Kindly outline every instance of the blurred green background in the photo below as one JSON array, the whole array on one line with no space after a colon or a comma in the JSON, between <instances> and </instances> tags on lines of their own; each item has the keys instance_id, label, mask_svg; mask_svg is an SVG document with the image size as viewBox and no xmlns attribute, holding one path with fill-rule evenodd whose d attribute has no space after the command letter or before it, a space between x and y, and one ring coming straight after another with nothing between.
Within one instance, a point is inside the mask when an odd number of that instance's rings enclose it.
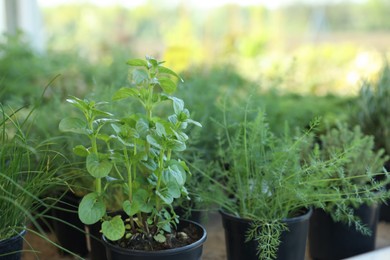
<instances>
[{"instance_id":1,"label":"blurred green background","mask_svg":"<svg viewBox=\"0 0 390 260\"><path fill-rule=\"evenodd\" d=\"M119 1L60 1L38 0L36 4L41 23L39 39L44 47L38 50L31 44L34 37L16 29L2 35L0 42L0 102L6 106L30 108L38 104L37 123L34 130L38 137L51 137L59 135L57 128L59 120L73 111L63 102L69 95L92 98L98 100L109 100L113 91L123 86L127 80L126 60L150 55L166 61L166 65L179 73L185 80L178 93L194 113L193 117L204 125L203 129L194 130L192 134L200 149L207 149L207 153L213 153L216 130L211 118L219 119L222 103L227 103L234 118L234 110L238 113L250 95L255 106L263 107L269 115L270 123L275 132L282 132L285 121L294 126L306 127L314 116L322 116L327 123L348 120L356 110L356 100L363 81L377 81L388 55L390 43L390 2L386 0L336 1L218 1L175 1L171 0ZM20 6L27 1L19 1ZM13 1L2 0L9 4ZM43 93L47 85L51 86Z\"/></svg>"}]
</instances>

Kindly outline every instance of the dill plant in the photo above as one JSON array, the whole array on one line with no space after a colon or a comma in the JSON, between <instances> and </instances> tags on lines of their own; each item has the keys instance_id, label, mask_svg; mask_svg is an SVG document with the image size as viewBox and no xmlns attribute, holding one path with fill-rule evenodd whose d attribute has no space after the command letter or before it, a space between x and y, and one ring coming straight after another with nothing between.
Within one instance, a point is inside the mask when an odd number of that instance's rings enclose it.
<instances>
[{"instance_id":1,"label":"dill plant","mask_svg":"<svg viewBox=\"0 0 390 260\"><path fill-rule=\"evenodd\" d=\"M310 208L321 208L332 215L336 215L336 219L347 220L364 230L358 219L354 217L351 205L372 199L374 194L375 199L383 199L390 196L387 192L381 191L386 182L378 182L371 185L363 185L353 180L359 176L348 178L334 174L343 172L345 167L351 160L352 155L361 148L356 142L348 144L338 151L332 152L328 158L322 158L319 147L313 145L314 136L313 131L319 124L319 118L312 121L309 128L301 133L294 133L286 127L282 136L276 136L271 132L264 112L260 110L250 111L248 102L241 122L229 122L229 116L225 108L222 122L216 122L222 130L222 134L217 136L220 148L218 152L221 160L213 163L212 171L195 168L206 178L210 181L209 187L200 194L203 200L215 204L224 211L235 216L252 221L251 227L247 232L247 241L254 240L258 242L257 253L259 259L276 259L281 233L288 230L283 220L289 218L299 216ZM329 202L335 207L329 208Z\"/></svg>"}]
</instances>

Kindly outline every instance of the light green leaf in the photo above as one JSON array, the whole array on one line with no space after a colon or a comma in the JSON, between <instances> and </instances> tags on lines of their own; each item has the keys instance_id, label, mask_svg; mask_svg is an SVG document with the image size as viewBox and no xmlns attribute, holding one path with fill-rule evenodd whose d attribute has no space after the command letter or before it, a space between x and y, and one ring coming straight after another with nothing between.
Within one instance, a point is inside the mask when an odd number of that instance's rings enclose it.
<instances>
[{"instance_id":1,"label":"light green leaf","mask_svg":"<svg viewBox=\"0 0 390 260\"><path fill-rule=\"evenodd\" d=\"M184 110L184 101L181 99L174 97L169 97L169 99L171 99L173 103L173 106L175 114L178 115Z\"/></svg>"},{"instance_id":2,"label":"light green leaf","mask_svg":"<svg viewBox=\"0 0 390 260\"><path fill-rule=\"evenodd\" d=\"M130 59L132 60L128 60L126 63L127 65L132 66L144 66L142 67L148 68L148 66L147 61L140 59Z\"/></svg>"},{"instance_id":3,"label":"light green leaf","mask_svg":"<svg viewBox=\"0 0 390 260\"><path fill-rule=\"evenodd\" d=\"M153 146L160 149L162 148L158 141L152 136L150 135L149 134L146 138L148 143Z\"/></svg>"},{"instance_id":4,"label":"light green leaf","mask_svg":"<svg viewBox=\"0 0 390 260\"><path fill-rule=\"evenodd\" d=\"M135 84L139 85L146 81L149 77L148 72L144 69L134 69L131 73L131 77Z\"/></svg>"},{"instance_id":5,"label":"light green leaf","mask_svg":"<svg viewBox=\"0 0 390 260\"><path fill-rule=\"evenodd\" d=\"M104 235L108 239L112 241L116 241L122 238L125 234L125 225L123 221L119 215L112 218L112 219L108 221L104 221L102 224L102 231Z\"/></svg>"},{"instance_id":6,"label":"light green leaf","mask_svg":"<svg viewBox=\"0 0 390 260\"><path fill-rule=\"evenodd\" d=\"M119 100L124 99L130 97L138 97L139 95L139 90L132 88L124 87L115 92L112 99L115 100Z\"/></svg>"},{"instance_id":7,"label":"light green leaf","mask_svg":"<svg viewBox=\"0 0 390 260\"><path fill-rule=\"evenodd\" d=\"M181 188L177 182L175 181L171 181L173 182L169 182L166 184L169 195L174 198L179 198L181 195Z\"/></svg>"},{"instance_id":8,"label":"light green leaf","mask_svg":"<svg viewBox=\"0 0 390 260\"><path fill-rule=\"evenodd\" d=\"M184 170L175 165L172 165L163 171L163 182L167 184L167 183L172 182L176 182L181 186L183 186L185 184L186 176Z\"/></svg>"},{"instance_id":9,"label":"light green leaf","mask_svg":"<svg viewBox=\"0 0 390 260\"><path fill-rule=\"evenodd\" d=\"M158 234L153 237L155 240L156 241L160 243L164 243L166 241L166 237L162 234L160 233Z\"/></svg>"},{"instance_id":10,"label":"light green leaf","mask_svg":"<svg viewBox=\"0 0 390 260\"><path fill-rule=\"evenodd\" d=\"M174 151L184 151L186 148L186 146L184 142L182 141L177 140L173 139L171 139L167 141L167 148L172 149Z\"/></svg>"},{"instance_id":11,"label":"light green leaf","mask_svg":"<svg viewBox=\"0 0 390 260\"><path fill-rule=\"evenodd\" d=\"M73 150L74 154L75 154L82 157L87 157L89 153L89 151L82 145L78 145L74 147Z\"/></svg>"},{"instance_id":12,"label":"light green leaf","mask_svg":"<svg viewBox=\"0 0 390 260\"><path fill-rule=\"evenodd\" d=\"M159 83L162 89L165 93L171 94L175 92L176 90L176 83L171 80L172 79L166 78L160 78L159 81Z\"/></svg>"},{"instance_id":13,"label":"light green leaf","mask_svg":"<svg viewBox=\"0 0 390 260\"><path fill-rule=\"evenodd\" d=\"M174 76L178 78L178 80L179 78L181 82L184 82L184 80L176 73L170 69L166 67L162 66L158 66L159 73L162 74L166 74Z\"/></svg>"},{"instance_id":14,"label":"light green leaf","mask_svg":"<svg viewBox=\"0 0 390 260\"><path fill-rule=\"evenodd\" d=\"M148 134L149 130L149 125L147 121L145 119L141 118L137 121L136 125L136 129L138 133L142 136L146 136Z\"/></svg>"},{"instance_id":15,"label":"light green leaf","mask_svg":"<svg viewBox=\"0 0 390 260\"><path fill-rule=\"evenodd\" d=\"M112 168L112 163L111 163L107 160L101 160L100 162L98 155L94 153L92 153L87 156L86 165L88 171L93 177L98 178L106 177L110 172Z\"/></svg>"},{"instance_id":16,"label":"light green leaf","mask_svg":"<svg viewBox=\"0 0 390 260\"><path fill-rule=\"evenodd\" d=\"M93 224L97 222L104 216L106 212L106 208L104 203L102 199L98 194L94 192L95 193L90 193L83 197L83 198L78 208L78 215L81 221L85 224L89 225Z\"/></svg>"},{"instance_id":17,"label":"light green leaf","mask_svg":"<svg viewBox=\"0 0 390 260\"><path fill-rule=\"evenodd\" d=\"M186 122L192 124L196 125L197 126L202 127L202 125L198 122L191 119L187 119Z\"/></svg>"},{"instance_id":18,"label":"light green leaf","mask_svg":"<svg viewBox=\"0 0 390 260\"><path fill-rule=\"evenodd\" d=\"M127 200L123 202L122 206L125 212L128 216L132 216L140 212L140 204L136 201L133 200L132 204L129 200Z\"/></svg>"},{"instance_id":19,"label":"light green leaf","mask_svg":"<svg viewBox=\"0 0 390 260\"><path fill-rule=\"evenodd\" d=\"M69 117L61 120L59 126L59 130L63 132L71 132L79 134L84 134L88 135L89 134L89 130L86 127L86 122L78 118L73 118Z\"/></svg>"},{"instance_id":20,"label":"light green leaf","mask_svg":"<svg viewBox=\"0 0 390 260\"><path fill-rule=\"evenodd\" d=\"M156 191L156 195L162 199L164 203L168 204L168 205L172 203L173 202L173 198L171 194L167 191L169 190L165 190L160 192L158 191Z\"/></svg>"},{"instance_id":21,"label":"light green leaf","mask_svg":"<svg viewBox=\"0 0 390 260\"><path fill-rule=\"evenodd\" d=\"M165 128L163 124L157 122L156 125L156 132L158 136L163 137L161 136L166 136L166 133Z\"/></svg>"}]
</instances>

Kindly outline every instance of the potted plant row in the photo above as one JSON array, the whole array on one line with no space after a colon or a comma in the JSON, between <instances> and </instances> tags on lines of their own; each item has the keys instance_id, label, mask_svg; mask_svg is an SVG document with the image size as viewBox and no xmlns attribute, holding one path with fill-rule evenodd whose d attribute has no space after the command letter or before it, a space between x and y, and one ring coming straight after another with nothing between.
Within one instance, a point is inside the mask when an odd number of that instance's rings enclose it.
<instances>
[{"instance_id":1,"label":"potted plant row","mask_svg":"<svg viewBox=\"0 0 390 260\"><path fill-rule=\"evenodd\" d=\"M204 171L197 169L204 177L209 179L208 191L202 192L203 199L219 206L225 231L227 260L246 259L272 259L295 260L304 259L310 216L315 208L321 209L340 220L347 220L356 225L361 226L360 220L354 216L353 207L369 201L379 201L389 197L389 192L382 192L387 182L372 182L361 186L352 179L360 177L345 178L334 174L342 172L356 150L362 148L355 144L348 144L340 151L334 153L328 158L322 158L319 147L314 145L312 132L319 120L314 120L309 129L303 133L296 133L286 128L283 136L278 137L271 132L264 112L257 110L252 114L247 106L241 123L230 123L228 115L224 112L223 122L219 123L224 133L220 139L220 161L214 165L214 171ZM332 202L333 208L327 206Z\"/></svg>"},{"instance_id":2,"label":"potted plant row","mask_svg":"<svg viewBox=\"0 0 390 260\"><path fill-rule=\"evenodd\" d=\"M85 158L85 168L94 179L94 190L83 197L78 208L79 219L86 225L99 225L106 248L108 259L163 259L201 259L202 246L206 238L206 231L202 226L194 222L180 220L173 207L175 201L180 198L188 198L188 193L185 185L189 169L185 162L178 159L176 154L184 152L188 138L184 131L190 124L201 126L190 118L190 112L184 107L184 101L174 96L177 86L177 81L181 79L175 72L164 66L162 62L148 56L145 60L139 59L129 60L129 86L121 88L114 94L113 99L107 102L100 102L72 97L67 100L80 111L83 117L64 118L59 125L60 130L83 135L90 143L86 146L81 144L74 146L74 153ZM118 212L107 211L109 198L108 187L118 184L123 192L122 211ZM139 109L124 108L118 103L127 99L138 100Z\"/></svg>"}]
</instances>

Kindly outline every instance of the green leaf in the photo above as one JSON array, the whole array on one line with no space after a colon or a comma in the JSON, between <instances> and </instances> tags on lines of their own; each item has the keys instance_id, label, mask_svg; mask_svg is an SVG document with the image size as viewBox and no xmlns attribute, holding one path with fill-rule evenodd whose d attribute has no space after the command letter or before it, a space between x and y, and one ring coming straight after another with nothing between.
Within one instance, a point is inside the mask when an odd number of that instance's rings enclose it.
<instances>
[{"instance_id":1,"label":"green leaf","mask_svg":"<svg viewBox=\"0 0 390 260\"><path fill-rule=\"evenodd\" d=\"M166 241L166 237L162 234L160 233L158 234L153 237L155 240L156 241L160 243L164 243Z\"/></svg>"},{"instance_id":2,"label":"green leaf","mask_svg":"<svg viewBox=\"0 0 390 260\"><path fill-rule=\"evenodd\" d=\"M184 101L178 98L174 97L169 97L169 99L171 99L173 103L173 106L175 114L178 115L184 110Z\"/></svg>"},{"instance_id":3,"label":"green leaf","mask_svg":"<svg viewBox=\"0 0 390 260\"><path fill-rule=\"evenodd\" d=\"M162 148L158 141L152 136L151 135L147 135L147 137L146 138L148 143L153 146L159 149L161 149Z\"/></svg>"},{"instance_id":4,"label":"green leaf","mask_svg":"<svg viewBox=\"0 0 390 260\"><path fill-rule=\"evenodd\" d=\"M163 137L161 136L165 136L167 135L165 129L164 125L160 123L157 122L156 125L156 132L158 136Z\"/></svg>"},{"instance_id":5,"label":"green leaf","mask_svg":"<svg viewBox=\"0 0 390 260\"><path fill-rule=\"evenodd\" d=\"M111 138L112 137L106 134L98 134L96 137L96 138L105 142L108 142Z\"/></svg>"},{"instance_id":6,"label":"green leaf","mask_svg":"<svg viewBox=\"0 0 390 260\"><path fill-rule=\"evenodd\" d=\"M164 183L172 182L176 182L181 186L183 186L185 183L186 179L186 175L183 169L182 169L176 165L172 165L163 171L163 179Z\"/></svg>"},{"instance_id":7,"label":"green leaf","mask_svg":"<svg viewBox=\"0 0 390 260\"><path fill-rule=\"evenodd\" d=\"M112 99L115 100L119 100L124 99L130 97L138 97L139 95L139 91L138 89L125 87L126 88L122 88L115 92Z\"/></svg>"},{"instance_id":8,"label":"green leaf","mask_svg":"<svg viewBox=\"0 0 390 260\"><path fill-rule=\"evenodd\" d=\"M89 155L89 151L82 145L78 145L73 148L74 155L75 154L82 157L87 157Z\"/></svg>"},{"instance_id":9,"label":"green leaf","mask_svg":"<svg viewBox=\"0 0 390 260\"><path fill-rule=\"evenodd\" d=\"M125 212L128 216L132 216L140 212L140 205L138 201L133 200L132 204L129 200L125 200L122 205L123 208Z\"/></svg>"},{"instance_id":10,"label":"green leaf","mask_svg":"<svg viewBox=\"0 0 390 260\"><path fill-rule=\"evenodd\" d=\"M156 195L162 199L164 203L168 204L168 205L172 204L173 200L173 198L169 191L168 190L167 188L166 190L159 192L161 191L156 191Z\"/></svg>"},{"instance_id":11,"label":"green leaf","mask_svg":"<svg viewBox=\"0 0 390 260\"><path fill-rule=\"evenodd\" d=\"M71 132L79 134L85 134L87 135L91 132L86 128L86 124L85 121L81 120L82 119L69 117L61 120L59 126L59 130L63 132Z\"/></svg>"},{"instance_id":12,"label":"green leaf","mask_svg":"<svg viewBox=\"0 0 390 260\"><path fill-rule=\"evenodd\" d=\"M173 182L169 182L166 184L169 195L174 198L179 198L181 195L181 188L177 182L175 181L171 181Z\"/></svg>"},{"instance_id":13,"label":"green leaf","mask_svg":"<svg viewBox=\"0 0 390 260\"><path fill-rule=\"evenodd\" d=\"M192 124L196 125L197 126L202 127L202 125L198 122L191 119L187 119L186 122Z\"/></svg>"},{"instance_id":14,"label":"green leaf","mask_svg":"<svg viewBox=\"0 0 390 260\"><path fill-rule=\"evenodd\" d=\"M106 207L102 199L98 194L94 192L95 193L90 193L83 197L78 208L78 215L81 221L85 224L89 225L93 224L97 222L105 215L106 211Z\"/></svg>"},{"instance_id":15,"label":"green leaf","mask_svg":"<svg viewBox=\"0 0 390 260\"><path fill-rule=\"evenodd\" d=\"M139 85L146 81L149 77L148 72L144 69L134 69L131 73L131 77L135 84Z\"/></svg>"},{"instance_id":16,"label":"green leaf","mask_svg":"<svg viewBox=\"0 0 390 260\"><path fill-rule=\"evenodd\" d=\"M136 129L139 134L144 137L145 136L149 133L149 125L147 121L145 119L141 118L137 121L136 125Z\"/></svg>"},{"instance_id":17,"label":"green leaf","mask_svg":"<svg viewBox=\"0 0 390 260\"><path fill-rule=\"evenodd\" d=\"M108 221L104 221L102 224L102 231L105 236L108 239L112 241L116 241L122 238L125 234L125 225L123 221L119 215L112 218L112 219Z\"/></svg>"},{"instance_id":18,"label":"green leaf","mask_svg":"<svg viewBox=\"0 0 390 260\"><path fill-rule=\"evenodd\" d=\"M147 61L146 61L142 59L130 59L132 60L128 60L126 63L127 65L132 66L142 66L146 68L148 68L148 66Z\"/></svg>"},{"instance_id":19,"label":"green leaf","mask_svg":"<svg viewBox=\"0 0 390 260\"><path fill-rule=\"evenodd\" d=\"M182 141L177 140L173 139L171 139L167 141L167 148L172 149L174 151L184 151L186 148L186 146L184 142Z\"/></svg>"},{"instance_id":20,"label":"green leaf","mask_svg":"<svg viewBox=\"0 0 390 260\"><path fill-rule=\"evenodd\" d=\"M159 83L162 89L165 93L171 94L175 92L176 90L176 83L171 80L172 79L166 78L160 78L159 81Z\"/></svg>"},{"instance_id":21,"label":"green leaf","mask_svg":"<svg viewBox=\"0 0 390 260\"><path fill-rule=\"evenodd\" d=\"M163 66L158 66L159 73L162 74L166 74L174 76L178 78L178 80L179 78L181 82L184 82L184 80L176 73L170 69Z\"/></svg>"},{"instance_id":22,"label":"green leaf","mask_svg":"<svg viewBox=\"0 0 390 260\"><path fill-rule=\"evenodd\" d=\"M92 153L87 156L86 165L88 171L93 177L97 178L101 178L107 176L110 172L112 168L112 164L107 160L99 160L99 156L94 153Z\"/></svg>"},{"instance_id":23,"label":"green leaf","mask_svg":"<svg viewBox=\"0 0 390 260\"><path fill-rule=\"evenodd\" d=\"M148 202L149 197L149 193L146 190L142 189L138 189L134 194L134 201L137 201L140 206L140 210L145 213L149 213L153 210L153 206L152 204Z\"/></svg>"},{"instance_id":24,"label":"green leaf","mask_svg":"<svg viewBox=\"0 0 390 260\"><path fill-rule=\"evenodd\" d=\"M85 100L80 99L76 97L71 97L73 98L66 99L67 102L72 104L74 106L78 108L82 111L84 111L88 109L89 107L89 102Z\"/></svg>"}]
</instances>

